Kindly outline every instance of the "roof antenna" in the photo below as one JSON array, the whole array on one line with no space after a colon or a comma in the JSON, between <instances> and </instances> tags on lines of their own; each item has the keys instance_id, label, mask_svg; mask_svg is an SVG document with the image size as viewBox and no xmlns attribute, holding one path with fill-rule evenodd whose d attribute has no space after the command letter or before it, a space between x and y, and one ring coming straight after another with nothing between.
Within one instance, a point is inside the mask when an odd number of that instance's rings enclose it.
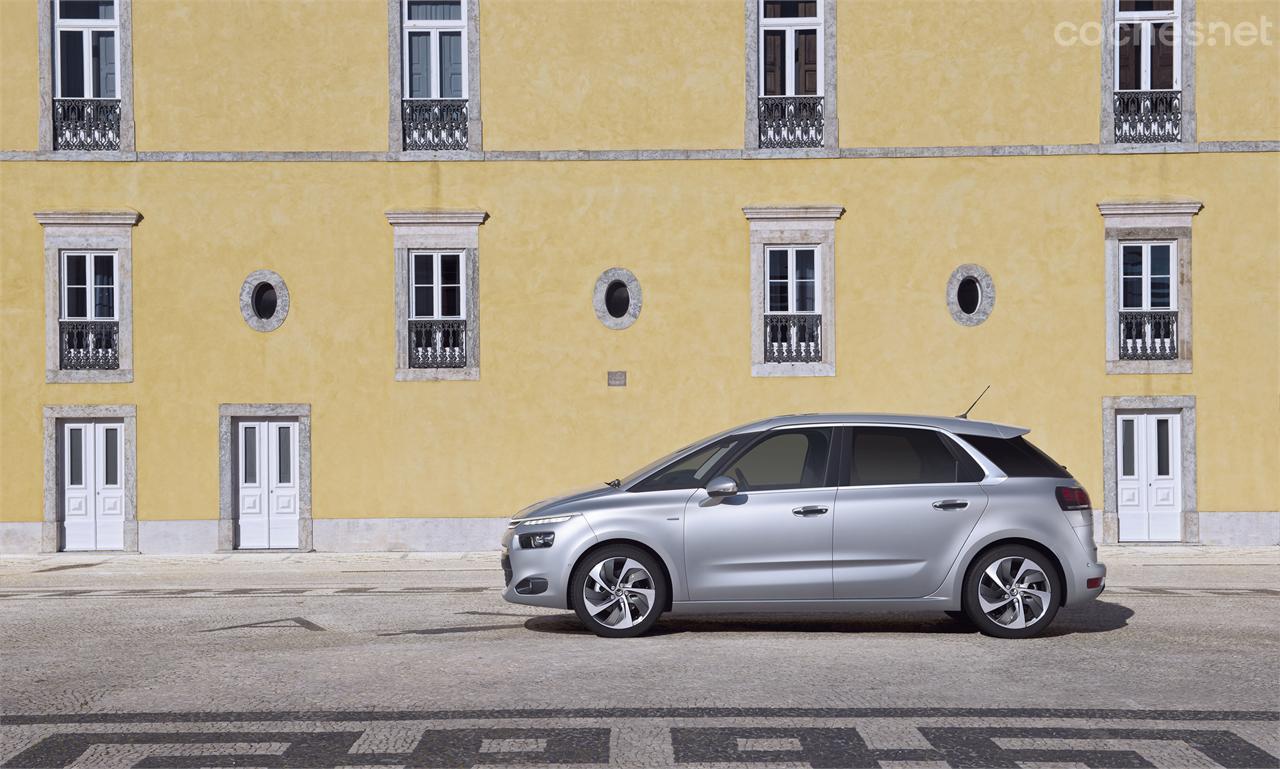
<instances>
[{"instance_id":1,"label":"roof antenna","mask_svg":"<svg viewBox=\"0 0 1280 769\"><path fill-rule=\"evenodd\" d=\"M960 419L968 419L968 415L990 388L989 384L969 407L961 414L956 417Z\"/></svg>"}]
</instances>

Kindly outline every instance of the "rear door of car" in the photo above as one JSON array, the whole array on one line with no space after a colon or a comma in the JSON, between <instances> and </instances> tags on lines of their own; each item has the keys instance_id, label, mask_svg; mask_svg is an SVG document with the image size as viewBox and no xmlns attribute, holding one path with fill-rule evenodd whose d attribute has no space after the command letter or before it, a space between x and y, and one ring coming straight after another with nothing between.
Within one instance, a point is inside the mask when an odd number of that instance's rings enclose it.
<instances>
[{"instance_id":1,"label":"rear door of car","mask_svg":"<svg viewBox=\"0 0 1280 769\"><path fill-rule=\"evenodd\" d=\"M989 501L980 483L985 474L978 463L960 445L932 427L905 425L855 425L844 428L833 533L833 573L835 599L918 598L937 591Z\"/></svg>"}]
</instances>

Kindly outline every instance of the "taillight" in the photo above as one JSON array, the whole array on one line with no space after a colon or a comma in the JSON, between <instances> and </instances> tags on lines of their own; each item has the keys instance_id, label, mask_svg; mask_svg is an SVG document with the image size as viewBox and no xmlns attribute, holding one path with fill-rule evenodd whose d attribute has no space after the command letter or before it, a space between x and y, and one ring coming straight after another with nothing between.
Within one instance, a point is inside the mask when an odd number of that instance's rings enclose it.
<instances>
[{"instance_id":1,"label":"taillight","mask_svg":"<svg viewBox=\"0 0 1280 769\"><path fill-rule=\"evenodd\" d=\"M1061 509L1067 511L1091 509L1091 503L1088 494L1083 488L1075 487L1058 486L1055 490L1055 494Z\"/></svg>"}]
</instances>

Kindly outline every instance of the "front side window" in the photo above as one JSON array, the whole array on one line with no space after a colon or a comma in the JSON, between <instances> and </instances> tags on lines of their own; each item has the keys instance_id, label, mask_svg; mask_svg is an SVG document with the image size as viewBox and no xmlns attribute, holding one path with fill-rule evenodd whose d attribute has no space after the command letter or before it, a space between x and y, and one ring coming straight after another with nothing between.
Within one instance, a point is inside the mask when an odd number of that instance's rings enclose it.
<instances>
[{"instance_id":1,"label":"front side window","mask_svg":"<svg viewBox=\"0 0 1280 769\"><path fill-rule=\"evenodd\" d=\"M1182 121L1181 86L1181 0L1115 0L1115 24L1111 34L1114 48L1113 104L1115 115L1115 141L1142 143L1180 141Z\"/></svg>"},{"instance_id":2,"label":"front side window","mask_svg":"<svg viewBox=\"0 0 1280 769\"><path fill-rule=\"evenodd\" d=\"M639 492L702 488L711 478L711 474L717 465L748 436L734 435L715 441L676 460L665 466L635 486L632 490Z\"/></svg>"},{"instance_id":3,"label":"front side window","mask_svg":"<svg viewBox=\"0 0 1280 769\"><path fill-rule=\"evenodd\" d=\"M986 476L976 461L952 441L934 430L892 427L851 427L846 432L845 460L840 485L865 486L888 485L945 484L980 481Z\"/></svg>"},{"instance_id":4,"label":"front side window","mask_svg":"<svg viewBox=\"0 0 1280 769\"><path fill-rule=\"evenodd\" d=\"M731 462L721 473L733 479L737 484L740 492L827 487L827 470L832 442L832 428L810 428L772 432L760 440Z\"/></svg>"},{"instance_id":5,"label":"front side window","mask_svg":"<svg viewBox=\"0 0 1280 769\"><path fill-rule=\"evenodd\" d=\"M803 362L822 360L821 338L822 330L818 304L820 281L816 246L801 247L769 247L765 249L766 292L764 313L765 333L765 362Z\"/></svg>"},{"instance_id":6,"label":"front side window","mask_svg":"<svg viewBox=\"0 0 1280 769\"><path fill-rule=\"evenodd\" d=\"M403 92L402 119L405 150L435 150L468 149L467 101L469 90L467 23L467 3L476 0L402 0L402 74Z\"/></svg>"},{"instance_id":7,"label":"front side window","mask_svg":"<svg viewBox=\"0 0 1280 769\"><path fill-rule=\"evenodd\" d=\"M59 319L60 353L60 369L119 369L119 325L117 313L117 254L109 252L63 252L61 256L61 309Z\"/></svg>"}]
</instances>

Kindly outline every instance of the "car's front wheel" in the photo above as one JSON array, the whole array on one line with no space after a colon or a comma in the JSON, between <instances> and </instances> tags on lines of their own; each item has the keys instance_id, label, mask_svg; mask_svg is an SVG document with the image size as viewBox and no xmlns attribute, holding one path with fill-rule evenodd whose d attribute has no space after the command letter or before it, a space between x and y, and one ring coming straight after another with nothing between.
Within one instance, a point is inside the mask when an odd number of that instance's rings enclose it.
<instances>
[{"instance_id":1,"label":"car's front wheel","mask_svg":"<svg viewBox=\"0 0 1280 769\"><path fill-rule=\"evenodd\" d=\"M965 580L963 602L965 613L983 634L1003 638L1025 638L1037 635L1046 629L1056 614L1061 600L1062 580L1054 565L1043 553L1023 545L1006 545L995 548L972 563Z\"/></svg>"},{"instance_id":2,"label":"car's front wheel","mask_svg":"<svg viewBox=\"0 0 1280 769\"><path fill-rule=\"evenodd\" d=\"M637 547L626 545L611 545L591 553L575 569L570 580L570 595L573 607L581 622L598 636L618 638L638 636L648 631L658 619L666 604L669 589L660 566L652 555Z\"/></svg>"}]
</instances>

